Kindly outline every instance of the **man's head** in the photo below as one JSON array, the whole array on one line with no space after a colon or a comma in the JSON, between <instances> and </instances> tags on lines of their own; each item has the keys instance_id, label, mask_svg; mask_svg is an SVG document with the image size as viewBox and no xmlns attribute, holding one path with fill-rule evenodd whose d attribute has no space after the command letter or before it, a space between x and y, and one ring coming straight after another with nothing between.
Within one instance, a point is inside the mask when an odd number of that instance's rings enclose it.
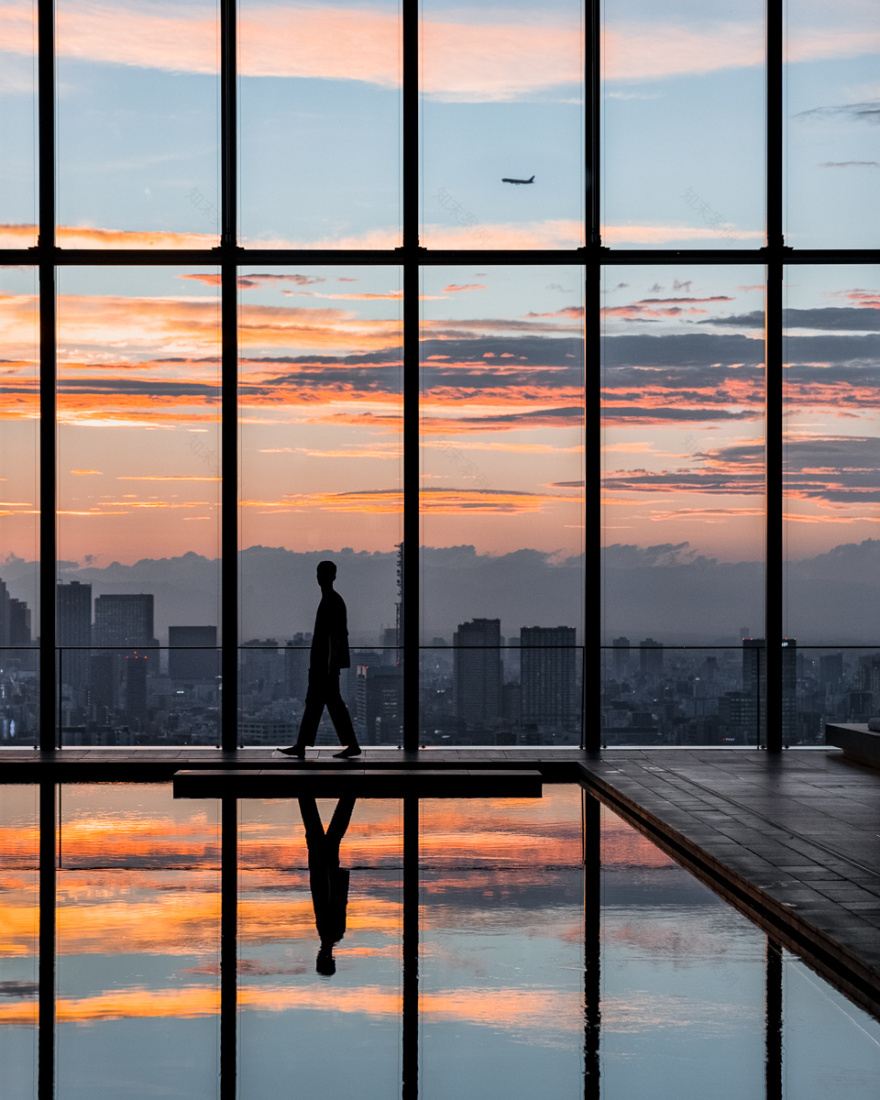
<instances>
[{"instance_id":1,"label":"man's head","mask_svg":"<svg viewBox=\"0 0 880 1100\"><path fill-rule=\"evenodd\" d=\"M320 561L317 567L317 579L318 583L322 588L332 584L336 578L337 570L336 564L332 561L328 560Z\"/></svg>"}]
</instances>

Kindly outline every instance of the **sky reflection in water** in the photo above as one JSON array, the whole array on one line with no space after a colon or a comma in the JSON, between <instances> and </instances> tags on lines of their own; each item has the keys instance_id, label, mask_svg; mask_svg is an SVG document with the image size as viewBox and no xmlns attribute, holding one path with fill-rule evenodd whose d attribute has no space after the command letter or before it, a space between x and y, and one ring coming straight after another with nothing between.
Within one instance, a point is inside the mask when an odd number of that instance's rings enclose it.
<instances>
[{"instance_id":1,"label":"sky reflection in water","mask_svg":"<svg viewBox=\"0 0 880 1100\"><path fill-rule=\"evenodd\" d=\"M584 966L595 959L595 945L584 938L584 915L595 899L596 877L582 862L581 791L549 785L542 800L424 801L420 808L419 1096L429 1099L584 1095ZM57 1096L62 1097L218 1096L220 985L220 829L217 803L172 801L170 785L108 785L63 786L60 802L57 944ZM403 814L397 801L358 801L340 847L340 866L350 874L344 934L335 946L333 976L317 973L318 936L301 811L297 800L239 804L239 1096L286 1097L293 1086L322 1095L399 1096L403 1039ZM764 935L613 814L602 809L600 1096L750 1098L765 1094ZM36 1096L38 945L38 804L34 787L0 787L0 1024L4 1097ZM880 1027L786 952L783 965L784 1095L792 1097L874 1097L880 1062ZM326 829L336 803L321 800L317 806Z\"/></svg>"}]
</instances>

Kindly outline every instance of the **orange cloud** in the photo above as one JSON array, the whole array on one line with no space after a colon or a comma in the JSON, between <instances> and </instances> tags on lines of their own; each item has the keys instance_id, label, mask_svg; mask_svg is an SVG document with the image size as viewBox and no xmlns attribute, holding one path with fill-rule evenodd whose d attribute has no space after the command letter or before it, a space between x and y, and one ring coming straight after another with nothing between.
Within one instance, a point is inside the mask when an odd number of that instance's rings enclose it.
<instances>
[{"instance_id":1,"label":"orange cloud","mask_svg":"<svg viewBox=\"0 0 880 1100\"><path fill-rule=\"evenodd\" d=\"M352 512L376 514L397 514L403 511L403 495L399 489L390 489L358 492L297 494L291 494L277 501L261 500L241 500L240 507L263 509L278 512L295 512L316 509L333 512Z\"/></svg>"},{"instance_id":2,"label":"orange cloud","mask_svg":"<svg viewBox=\"0 0 880 1100\"><path fill-rule=\"evenodd\" d=\"M582 502L583 497L578 495L546 494L518 491L479 489L424 489L420 491L420 509L426 513L445 514L518 514L540 512L549 504Z\"/></svg>"},{"instance_id":3,"label":"orange cloud","mask_svg":"<svg viewBox=\"0 0 880 1100\"><path fill-rule=\"evenodd\" d=\"M223 479L218 476L173 475L118 475L115 480L138 481L176 481L191 482L195 481L200 482L219 482Z\"/></svg>"}]
</instances>

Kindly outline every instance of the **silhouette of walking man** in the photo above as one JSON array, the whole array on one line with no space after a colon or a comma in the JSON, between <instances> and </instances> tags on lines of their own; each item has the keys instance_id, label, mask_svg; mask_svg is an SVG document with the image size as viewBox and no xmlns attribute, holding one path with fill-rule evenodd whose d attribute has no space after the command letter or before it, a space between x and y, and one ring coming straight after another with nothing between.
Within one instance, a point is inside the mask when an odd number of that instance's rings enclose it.
<instances>
[{"instance_id":1,"label":"silhouette of walking man","mask_svg":"<svg viewBox=\"0 0 880 1100\"><path fill-rule=\"evenodd\" d=\"M314 745L320 719L326 706L343 748L335 757L346 758L358 756L361 752L348 710L340 694L340 669L350 667L346 606L344 600L332 587L338 571L333 561L321 561L317 567L317 579L322 595L317 611L312 640L305 707L296 744L279 750L283 754L300 759L305 757L306 748Z\"/></svg>"},{"instance_id":2,"label":"silhouette of walking man","mask_svg":"<svg viewBox=\"0 0 880 1100\"><path fill-rule=\"evenodd\" d=\"M350 871L339 867L339 847L351 818L356 799L352 797L340 798L325 833L315 797L300 797L298 801L306 836L310 882L316 925L321 940L315 968L320 975L329 976L335 973L336 965L333 956L333 948L345 934Z\"/></svg>"}]
</instances>

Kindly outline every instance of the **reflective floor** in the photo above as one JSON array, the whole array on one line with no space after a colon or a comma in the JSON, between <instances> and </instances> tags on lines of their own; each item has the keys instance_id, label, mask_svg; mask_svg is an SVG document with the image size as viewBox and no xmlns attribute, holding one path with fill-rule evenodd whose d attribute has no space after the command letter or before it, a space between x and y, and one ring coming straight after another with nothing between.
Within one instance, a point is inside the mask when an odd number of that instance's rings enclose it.
<instances>
[{"instance_id":1,"label":"reflective floor","mask_svg":"<svg viewBox=\"0 0 880 1100\"><path fill-rule=\"evenodd\" d=\"M546 785L540 800L174 801L170 785L52 785L0 787L0 1057L2 1098L87 1098L355 1096L363 1099L490 1100L533 1097L666 1098L876 1098L880 1069L880 1026L629 826L574 787Z\"/></svg>"}]
</instances>

